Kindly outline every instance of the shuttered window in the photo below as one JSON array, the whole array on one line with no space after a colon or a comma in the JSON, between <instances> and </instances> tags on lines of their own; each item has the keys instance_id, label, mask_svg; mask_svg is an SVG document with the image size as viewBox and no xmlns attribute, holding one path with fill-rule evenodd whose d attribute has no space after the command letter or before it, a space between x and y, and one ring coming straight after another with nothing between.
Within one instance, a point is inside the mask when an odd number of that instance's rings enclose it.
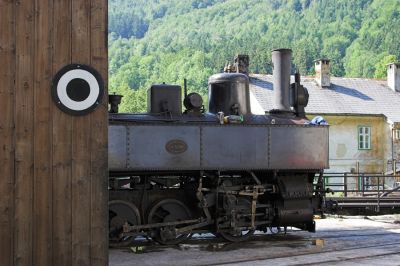
<instances>
[{"instance_id":1,"label":"shuttered window","mask_svg":"<svg viewBox=\"0 0 400 266\"><path fill-rule=\"evenodd\" d=\"M371 149L371 127L367 126L359 126L358 129L358 147L360 150Z\"/></svg>"}]
</instances>

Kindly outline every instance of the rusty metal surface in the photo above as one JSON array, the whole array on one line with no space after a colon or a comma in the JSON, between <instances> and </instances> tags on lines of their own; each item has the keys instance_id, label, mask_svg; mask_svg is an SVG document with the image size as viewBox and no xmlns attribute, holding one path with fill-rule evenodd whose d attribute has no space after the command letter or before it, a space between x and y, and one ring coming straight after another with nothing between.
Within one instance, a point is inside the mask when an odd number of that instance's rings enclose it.
<instances>
[{"instance_id":1,"label":"rusty metal surface","mask_svg":"<svg viewBox=\"0 0 400 266\"><path fill-rule=\"evenodd\" d=\"M116 171L120 169L125 169L127 166L127 130L128 126L118 125L109 126L108 132L109 136L108 151L108 159L109 167L110 171Z\"/></svg>"},{"instance_id":2,"label":"rusty metal surface","mask_svg":"<svg viewBox=\"0 0 400 266\"><path fill-rule=\"evenodd\" d=\"M195 126L169 126L165 125L159 126L143 125L141 126L131 126L131 133L129 137L129 155L127 159L131 169L158 169L162 170L175 169L196 169L200 164L200 128Z\"/></svg>"},{"instance_id":3,"label":"rusty metal surface","mask_svg":"<svg viewBox=\"0 0 400 266\"><path fill-rule=\"evenodd\" d=\"M148 97L147 101L148 113L158 114L162 113L170 115L172 114L177 115L181 115L182 113L181 87L176 85L159 84L161 85L152 85L148 92Z\"/></svg>"},{"instance_id":4,"label":"rusty metal surface","mask_svg":"<svg viewBox=\"0 0 400 266\"><path fill-rule=\"evenodd\" d=\"M209 127L204 126L202 130L202 143L201 147L202 151L202 167L210 169L268 169L268 127L261 127L222 126L217 127L207 126Z\"/></svg>"},{"instance_id":5,"label":"rusty metal surface","mask_svg":"<svg viewBox=\"0 0 400 266\"><path fill-rule=\"evenodd\" d=\"M275 101L275 106L277 110L289 112L291 111L290 104L290 87L289 89L290 82L291 66L291 62L292 50L288 49L277 49L272 52L273 72L274 81Z\"/></svg>"},{"instance_id":6,"label":"rusty metal surface","mask_svg":"<svg viewBox=\"0 0 400 266\"><path fill-rule=\"evenodd\" d=\"M127 126L113 125L109 127L110 142L109 147L109 165L110 171L134 170L226 170L310 169L322 169L328 167L328 127L310 126L255 125L251 126L237 125L177 125L154 125L132 124Z\"/></svg>"},{"instance_id":7,"label":"rusty metal surface","mask_svg":"<svg viewBox=\"0 0 400 266\"><path fill-rule=\"evenodd\" d=\"M321 169L328 168L329 162L328 156L329 154L329 150L328 127L305 127L282 126L280 127L271 127L271 137L270 141L271 145L270 150L270 169Z\"/></svg>"},{"instance_id":8,"label":"rusty metal surface","mask_svg":"<svg viewBox=\"0 0 400 266\"><path fill-rule=\"evenodd\" d=\"M244 115L251 114L250 105L249 84L249 80L247 76L243 74L239 73L220 73L214 75L210 77L208 82L209 86L209 103L208 108L209 112L215 114L222 111L226 115ZM233 109L237 109L236 111Z\"/></svg>"}]
</instances>

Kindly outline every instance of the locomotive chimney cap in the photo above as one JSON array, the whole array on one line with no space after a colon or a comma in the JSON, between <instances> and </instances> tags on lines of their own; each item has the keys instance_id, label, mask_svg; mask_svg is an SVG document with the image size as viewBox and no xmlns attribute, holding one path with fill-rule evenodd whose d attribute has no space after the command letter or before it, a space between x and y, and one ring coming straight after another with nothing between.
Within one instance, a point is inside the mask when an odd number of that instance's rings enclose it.
<instances>
[{"instance_id":1,"label":"locomotive chimney cap","mask_svg":"<svg viewBox=\"0 0 400 266\"><path fill-rule=\"evenodd\" d=\"M270 52L276 52L274 51L281 52L292 52L292 49L286 48L280 48L278 49L274 49Z\"/></svg>"},{"instance_id":2,"label":"locomotive chimney cap","mask_svg":"<svg viewBox=\"0 0 400 266\"><path fill-rule=\"evenodd\" d=\"M219 73L211 76L208 81L208 84L213 83L221 83L229 81L230 82L248 82L249 78L244 74L240 73Z\"/></svg>"}]
</instances>

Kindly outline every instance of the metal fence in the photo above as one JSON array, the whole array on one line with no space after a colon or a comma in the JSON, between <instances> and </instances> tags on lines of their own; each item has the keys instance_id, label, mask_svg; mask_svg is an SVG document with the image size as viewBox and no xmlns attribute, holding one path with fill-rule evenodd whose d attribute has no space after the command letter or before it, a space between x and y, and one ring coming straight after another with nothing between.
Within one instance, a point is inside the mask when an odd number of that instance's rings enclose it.
<instances>
[{"instance_id":1,"label":"metal fence","mask_svg":"<svg viewBox=\"0 0 400 266\"><path fill-rule=\"evenodd\" d=\"M323 190L332 192L332 194L326 192L325 199L328 204L327 211L331 211L336 212L345 210L349 211L358 209L372 210L376 213L381 213L381 211L392 212L400 209L400 175L388 175L376 173L325 173L323 177Z\"/></svg>"},{"instance_id":2,"label":"metal fence","mask_svg":"<svg viewBox=\"0 0 400 266\"><path fill-rule=\"evenodd\" d=\"M324 177L324 186L326 190L327 188L336 193L343 193L343 197L354 196L376 196L383 197L400 190L400 175L386 175L383 173L348 173L325 173L323 179Z\"/></svg>"}]
</instances>

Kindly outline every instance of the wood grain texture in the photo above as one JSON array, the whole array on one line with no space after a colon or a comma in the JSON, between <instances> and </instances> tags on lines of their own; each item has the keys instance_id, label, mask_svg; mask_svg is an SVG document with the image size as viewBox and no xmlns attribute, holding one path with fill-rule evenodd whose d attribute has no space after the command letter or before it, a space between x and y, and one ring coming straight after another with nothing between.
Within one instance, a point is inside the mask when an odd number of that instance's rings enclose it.
<instances>
[{"instance_id":1,"label":"wood grain texture","mask_svg":"<svg viewBox=\"0 0 400 266\"><path fill-rule=\"evenodd\" d=\"M72 211L71 179L72 171L72 117L58 109L53 103L52 106L52 119L53 129L52 136L53 186L52 193L53 197L52 212L52 217L53 225L52 230L53 234L52 238L53 248L52 265L64 266L72 265ZM55 0L53 10L53 50L53 75L66 65L71 64L71 36L72 0Z\"/></svg>"},{"instance_id":2,"label":"wood grain texture","mask_svg":"<svg viewBox=\"0 0 400 266\"><path fill-rule=\"evenodd\" d=\"M33 214L33 145L34 129L33 118L34 101L33 88L34 84L33 80L34 66L34 34L35 30L34 19L34 1L23 1L16 5L16 70L15 93L15 189L14 238L14 261L15 265L31 265L33 256L32 250L33 242L33 232L32 228Z\"/></svg>"},{"instance_id":3,"label":"wood grain texture","mask_svg":"<svg viewBox=\"0 0 400 266\"><path fill-rule=\"evenodd\" d=\"M107 83L107 0L42 0L22 1L0 0L0 90L0 265L108 265L107 218L108 212L107 203L108 199L107 138L108 117L106 92L103 103L93 113L80 117L72 116L59 110L51 98L51 88L53 76L63 67L71 63L81 63L91 65L98 70Z\"/></svg>"},{"instance_id":4,"label":"wood grain texture","mask_svg":"<svg viewBox=\"0 0 400 266\"><path fill-rule=\"evenodd\" d=\"M72 214L72 250L73 256L72 261L73 265L90 265L90 247L91 225L91 193L90 186L91 182L96 182L91 176L90 170L91 166L90 156L92 152L90 148L91 130L90 123L92 115L81 116L73 118L72 131ZM90 1L84 0L73 0L72 5L72 62L86 64L90 65Z\"/></svg>"},{"instance_id":5,"label":"wood grain texture","mask_svg":"<svg viewBox=\"0 0 400 266\"><path fill-rule=\"evenodd\" d=\"M108 166L108 110L107 90L106 88L103 102L92 115L91 126L92 130L91 147L91 167L92 165L91 173L93 180L91 184L92 202L91 214L92 220L91 253L92 265L108 265L108 256L104 256L108 253ZM91 65L99 71L103 78L106 85L108 84L107 80L108 74L107 21L108 8L107 1L97 0L92 0L91 13Z\"/></svg>"},{"instance_id":6,"label":"wood grain texture","mask_svg":"<svg viewBox=\"0 0 400 266\"><path fill-rule=\"evenodd\" d=\"M13 129L14 121L14 95L15 89L14 85L15 73L15 32L14 28L15 14L15 9L13 3L5 0L0 0L0 61L4 67L0 67L0 153L0 218L0 265L12 265L13 261L13 218L14 180L14 133Z\"/></svg>"},{"instance_id":7,"label":"wood grain texture","mask_svg":"<svg viewBox=\"0 0 400 266\"><path fill-rule=\"evenodd\" d=\"M34 211L33 228L33 265L51 265L52 261L52 166L52 132L50 87L52 76L52 28L53 19L52 14L53 0L35 0L35 23L36 27L34 44L36 54L35 58L34 85L34 167L34 178L33 195L34 203L33 207Z\"/></svg>"}]
</instances>

